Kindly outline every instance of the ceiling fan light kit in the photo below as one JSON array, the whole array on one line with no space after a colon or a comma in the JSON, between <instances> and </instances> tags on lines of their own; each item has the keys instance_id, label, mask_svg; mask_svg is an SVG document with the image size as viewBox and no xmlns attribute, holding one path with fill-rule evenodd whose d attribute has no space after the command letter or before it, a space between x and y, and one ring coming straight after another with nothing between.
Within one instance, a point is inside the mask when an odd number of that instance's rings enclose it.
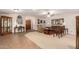
<instances>
[{"instance_id":1,"label":"ceiling fan light kit","mask_svg":"<svg viewBox=\"0 0 79 59\"><path fill-rule=\"evenodd\" d=\"M47 16L45 17L49 17L53 16L54 12L55 11L45 11L40 14Z\"/></svg>"},{"instance_id":2,"label":"ceiling fan light kit","mask_svg":"<svg viewBox=\"0 0 79 59\"><path fill-rule=\"evenodd\" d=\"M50 15L47 15L47 17L50 17Z\"/></svg>"},{"instance_id":3,"label":"ceiling fan light kit","mask_svg":"<svg viewBox=\"0 0 79 59\"><path fill-rule=\"evenodd\" d=\"M24 10L18 9L13 9L14 12L22 12Z\"/></svg>"}]
</instances>

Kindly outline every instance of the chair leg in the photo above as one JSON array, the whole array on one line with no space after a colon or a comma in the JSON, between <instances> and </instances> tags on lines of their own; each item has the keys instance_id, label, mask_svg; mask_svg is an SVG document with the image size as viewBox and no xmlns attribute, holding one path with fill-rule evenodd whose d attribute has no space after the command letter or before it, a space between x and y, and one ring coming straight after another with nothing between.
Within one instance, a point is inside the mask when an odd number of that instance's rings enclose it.
<instances>
[{"instance_id":1,"label":"chair leg","mask_svg":"<svg viewBox=\"0 0 79 59\"><path fill-rule=\"evenodd\" d=\"M53 37L55 37L55 34L53 34Z\"/></svg>"},{"instance_id":2,"label":"chair leg","mask_svg":"<svg viewBox=\"0 0 79 59\"><path fill-rule=\"evenodd\" d=\"M61 37L59 33L58 36L59 39Z\"/></svg>"}]
</instances>

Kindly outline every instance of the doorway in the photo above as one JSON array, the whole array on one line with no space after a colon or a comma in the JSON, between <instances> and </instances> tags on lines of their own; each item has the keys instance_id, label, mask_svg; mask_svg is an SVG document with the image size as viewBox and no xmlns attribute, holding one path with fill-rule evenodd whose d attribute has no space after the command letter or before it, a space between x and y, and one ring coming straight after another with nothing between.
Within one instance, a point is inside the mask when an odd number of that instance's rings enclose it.
<instances>
[{"instance_id":1,"label":"doorway","mask_svg":"<svg viewBox=\"0 0 79 59\"><path fill-rule=\"evenodd\" d=\"M31 30L31 20L26 20L26 31Z\"/></svg>"}]
</instances>

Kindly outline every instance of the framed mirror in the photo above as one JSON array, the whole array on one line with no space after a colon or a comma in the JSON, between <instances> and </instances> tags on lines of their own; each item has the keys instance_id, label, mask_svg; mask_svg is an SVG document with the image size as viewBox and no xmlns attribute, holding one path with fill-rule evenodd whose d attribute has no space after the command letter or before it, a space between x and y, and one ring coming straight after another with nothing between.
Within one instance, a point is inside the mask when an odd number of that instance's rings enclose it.
<instances>
[{"instance_id":1,"label":"framed mirror","mask_svg":"<svg viewBox=\"0 0 79 59\"><path fill-rule=\"evenodd\" d=\"M23 24L23 20L21 15L18 15L17 18L17 24Z\"/></svg>"}]
</instances>

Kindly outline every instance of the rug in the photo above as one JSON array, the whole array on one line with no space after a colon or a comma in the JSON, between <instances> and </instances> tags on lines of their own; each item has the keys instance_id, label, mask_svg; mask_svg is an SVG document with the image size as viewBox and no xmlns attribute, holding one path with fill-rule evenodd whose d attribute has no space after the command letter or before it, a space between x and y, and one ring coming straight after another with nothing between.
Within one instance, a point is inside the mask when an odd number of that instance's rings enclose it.
<instances>
[{"instance_id":1,"label":"rug","mask_svg":"<svg viewBox=\"0 0 79 59\"><path fill-rule=\"evenodd\" d=\"M43 33L35 32L30 32L26 34L25 33L25 37L26 37L32 41L36 44L41 48L46 49L73 49L76 47L75 43L76 45L76 40L75 36L66 35L60 38L56 37L53 37L53 35L47 35Z\"/></svg>"}]
</instances>

